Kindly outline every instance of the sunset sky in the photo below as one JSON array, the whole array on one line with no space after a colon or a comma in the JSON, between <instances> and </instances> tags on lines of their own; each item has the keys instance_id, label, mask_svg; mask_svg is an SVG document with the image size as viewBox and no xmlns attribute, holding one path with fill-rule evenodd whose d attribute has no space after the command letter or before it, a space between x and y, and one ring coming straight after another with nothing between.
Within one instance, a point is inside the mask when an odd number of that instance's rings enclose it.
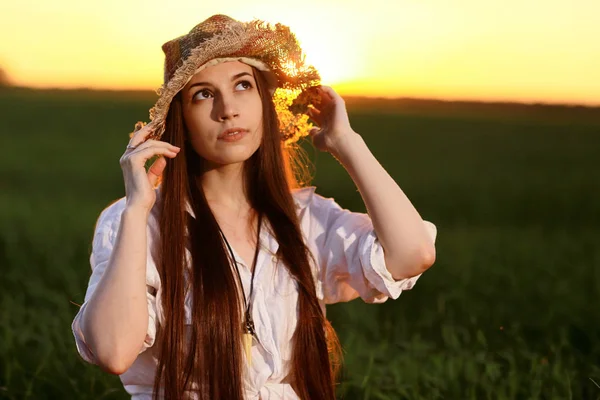
<instances>
[{"instance_id":1,"label":"sunset sky","mask_svg":"<svg viewBox=\"0 0 600 400\"><path fill-rule=\"evenodd\" d=\"M3 3L0 14L0 64L14 84L40 87L132 89L156 89L162 82L163 55L160 47L164 42L188 32L195 24L218 12L244 21L256 18L289 25L300 41L310 62L321 71L324 84L330 84L342 94L371 96L493 100L531 102L600 104L600 0L378 0L362 1L346 0L262 1L254 2L246 0L200 1L177 0L167 1L130 0L79 1L71 0L39 1L22 0Z\"/></svg>"}]
</instances>

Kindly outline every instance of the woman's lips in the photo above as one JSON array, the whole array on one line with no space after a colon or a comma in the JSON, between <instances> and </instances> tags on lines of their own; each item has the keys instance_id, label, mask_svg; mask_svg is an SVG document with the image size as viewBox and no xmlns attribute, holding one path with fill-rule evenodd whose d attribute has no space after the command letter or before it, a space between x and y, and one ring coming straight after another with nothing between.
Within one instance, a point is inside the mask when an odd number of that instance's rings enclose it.
<instances>
[{"instance_id":1,"label":"woman's lips","mask_svg":"<svg viewBox=\"0 0 600 400\"><path fill-rule=\"evenodd\" d=\"M229 142L233 142L238 141L245 137L248 132L248 130L240 128L232 128L234 129L229 129L220 135L219 134L218 140Z\"/></svg>"}]
</instances>

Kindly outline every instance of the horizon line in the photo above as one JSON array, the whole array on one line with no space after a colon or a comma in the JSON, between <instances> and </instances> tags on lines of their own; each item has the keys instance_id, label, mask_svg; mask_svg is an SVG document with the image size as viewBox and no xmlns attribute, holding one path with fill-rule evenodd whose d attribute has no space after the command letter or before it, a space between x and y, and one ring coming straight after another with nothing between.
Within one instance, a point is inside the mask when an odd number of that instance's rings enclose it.
<instances>
[{"instance_id":1,"label":"horizon line","mask_svg":"<svg viewBox=\"0 0 600 400\"><path fill-rule=\"evenodd\" d=\"M452 103L470 103L503 105L544 106L574 107L591 108L600 108L600 102L591 103L585 102L558 102L538 100L517 100L495 99L467 98L435 97L422 97L408 96L364 95L346 94L340 93L343 97L357 99L383 100L386 101L403 100L422 101ZM126 88L98 88L82 86L78 87L38 86L32 86L17 84L13 84L9 83L0 86L0 90L7 88L22 89L38 91L67 91L109 92L132 93L151 93L157 96L156 89Z\"/></svg>"}]
</instances>

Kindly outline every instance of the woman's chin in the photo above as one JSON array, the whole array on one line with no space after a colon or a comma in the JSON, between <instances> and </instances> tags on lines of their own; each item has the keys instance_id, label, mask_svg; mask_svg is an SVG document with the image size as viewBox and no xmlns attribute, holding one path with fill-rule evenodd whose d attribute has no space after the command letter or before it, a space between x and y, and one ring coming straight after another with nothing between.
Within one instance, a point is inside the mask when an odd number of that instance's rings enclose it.
<instances>
[{"instance_id":1,"label":"woman's chin","mask_svg":"<svg viewBox=\"0 0 600 400\"><path fill-rule=\"evenodd\" d=\"M221 154L217 157L210 158L211 163L216 167L228 165L239 164L244 162L250 158L255 152L248 149L240 149L237 151L231 149L223 154Z\"/></svg>"}]
</instances>

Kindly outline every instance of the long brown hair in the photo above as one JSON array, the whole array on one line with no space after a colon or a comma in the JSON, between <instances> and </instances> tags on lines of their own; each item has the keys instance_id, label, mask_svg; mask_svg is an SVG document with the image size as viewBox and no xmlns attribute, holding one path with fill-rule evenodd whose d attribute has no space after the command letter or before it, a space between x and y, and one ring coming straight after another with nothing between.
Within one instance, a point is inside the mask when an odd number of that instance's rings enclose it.
<instances>
[{"instance_id":1,"label":"long brown hair","mask_svg":"<svg viewBox=\"0 0 600 400\"><path fill-rule=\"evenodd\" d=\"M154 385L154 399L164 389L165 399L182 399L190 392L196 392L198 399L243 399L241 331L242 324L241 295L226 250L220 237L217 222L206 200L199 178L203 160L186 141L180 94L172 100L162 140L183 148L178 157L169 161L162 176L159 209L160 239L157 243L158 267L162 284L162 305L165 317L163 325L159 326L160 344L158 363ZM303 241L291 190L299 184L294 173L293 151L283 146L273 101L265 89L267 84L263 74L253 68L263 107L263 133L260 147L244 164L244 180L252 208L268 219L279 245L278 256L296 282L298 289L298 323L293 336L293 348L289 381L301 399L335 399L335 383L340 364L341 354L338 338L319 305L309 259L312 255ZM192 320L188 337L186 339L184 301L188 289L193 297ZM185 254L186 244L191 252L190 273L186 280L186 259ZM184 206L189 200L196 218L191 217Z\"/></svg>"}]
</instances>

